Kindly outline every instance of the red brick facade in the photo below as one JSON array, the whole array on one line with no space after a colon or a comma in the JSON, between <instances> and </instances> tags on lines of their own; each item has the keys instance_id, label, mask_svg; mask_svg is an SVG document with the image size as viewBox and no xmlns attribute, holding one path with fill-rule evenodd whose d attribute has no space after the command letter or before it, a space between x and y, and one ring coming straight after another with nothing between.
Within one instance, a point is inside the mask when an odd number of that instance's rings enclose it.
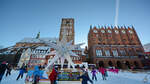
<instances>
[{"instance_id":1,"label":"red brick facade","mask_svg":"<svg viewBox=\"0 0 150 84\"><path fill-rule=\"evenodd\" d=\"M63 37L64 30L66 30L66 32L67 42L72 41L73 41L72 44L74 44L74 19L72 18L63 18L61 24L60 32L59 36L59 40L61 40Z\"/></svg>"},{"instance_id":2,"label":"red brick facade","mask_svg":"<svg viewBox=\"0 0 150 84\"><path fill-rule=\"evenodd\" d=\"M144 50L143 48L136 32L134 28L128 27L129 28L123 27L104 27L98 28L94 27L94 28L91 27L88 34L88 52L89 58L91 63L94 63L98 65L96 66L105 66L103 67L114 66L120 68L130 68L131 66L136 67L142 67L142 64L139 57L144 54Z\"/></svg>"}]
</instances>

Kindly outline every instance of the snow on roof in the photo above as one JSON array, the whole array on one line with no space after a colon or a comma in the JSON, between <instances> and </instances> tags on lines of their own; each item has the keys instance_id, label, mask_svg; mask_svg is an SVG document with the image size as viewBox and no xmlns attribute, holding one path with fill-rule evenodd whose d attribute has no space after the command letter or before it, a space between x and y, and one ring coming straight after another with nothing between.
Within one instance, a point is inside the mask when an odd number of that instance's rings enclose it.
<instances>
[{"instance_id":1,"label":"snow on roof","mask_svg":"<svg viewBox=\"0 0 150 84\"><path fill-rule=\"evenodd\" d=\"M38 38L40 39L32 38L25 38L23 39L19 42L24 43L43 43L43 41L47 41L45 42L49 41L52 42L56 42L57 38Z\"/></svg>"},{"instance_id":2,"label":"snow on roof","mask_svg":"<svg viewBox=\"0 0 150 84\"><path fill-rule=\"evenodd\" d=\"M84 51L86 50L84 49L82 49L82 55L85 55Z\"/></svg>"},{"instance_id":3,"label":"snow on roof","mask_svg":"<svg viewBox=\"0 0 150 84\"><path fill-rule=\"evenodd\" d=\"M46 50L47 50L51 47L44 46L40 46L35 49Z\"/></svg>"},{"instance_id":4,"label":"snow on roof","mask_svg":"<svg viewBox=\"0 0 150 84\"><path fill-rule=\"evenodd\" d=\"M147 44L146 44L143 46L145 51L146 52L150 52L150 43L149 43Z\"/></svg>"},{"instance_id":5,"label":"snow on roof","mask_svg":"<svg viewBox=\"0 0 150 84\"><path fill-rule=\"evenodd\" d=\"M82 50L80 46L76 46L74 50Z\"/></svg>"}]
</instances>

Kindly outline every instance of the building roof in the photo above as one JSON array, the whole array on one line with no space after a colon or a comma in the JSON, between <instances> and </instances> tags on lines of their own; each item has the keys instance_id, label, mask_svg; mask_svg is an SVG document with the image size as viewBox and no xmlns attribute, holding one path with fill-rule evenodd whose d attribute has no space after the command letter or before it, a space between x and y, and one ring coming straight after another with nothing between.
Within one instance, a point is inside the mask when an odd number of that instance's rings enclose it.
<instances>
[{"instance_id":1,"label":"building roof","mask_svg":"<svg viewBox=\"0 0 150 84\"><path fill-rule=\"evenodd\" d=\"M57 38L38 38L40 39L32 38L26 38L22 39L19 43L43 43L43 40L45 42L46 41L47 42L48 41L57 43L56 42Z\"/></svg>"},{"instance_id":2,"label":"building roof","mask_svg":"<svg viewBox=\"0 0 150 84\"><path fill-rule=\"evenodd\" d=\"M146 52L150 52L150 43L149 43L147 44L146 44L143 46L145 51Z\"/></svg>"}]
</instances>

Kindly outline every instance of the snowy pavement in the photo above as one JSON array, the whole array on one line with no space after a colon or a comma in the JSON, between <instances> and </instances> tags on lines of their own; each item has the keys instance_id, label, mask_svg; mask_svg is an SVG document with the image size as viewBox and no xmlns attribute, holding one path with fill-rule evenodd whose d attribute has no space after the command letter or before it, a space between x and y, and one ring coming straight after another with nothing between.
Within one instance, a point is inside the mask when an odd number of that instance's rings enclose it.
<instances>
[{"instance_id":1,"label":"snowy pavement","mask_svg":"<svg viewBox=\"0 0 150 84\"><path fill-rule=\"evenodd\" d=\"M148 77L148 83L144 83L143 80L144 78L147 74L143 72L142 74L142 72L138 73L133 73L125 71L126 72L120 72L117 74L110 72L108 72L108 75L107 80L102 80L102 77L100 73L97 73L97 79L99 80L95 81L96 80L92 81L95 83L93 84L150 84L150 74ZM7 77L5 76L4 75L3 79L0 84L25 84L25 77L26 73L23 78L24 79L20 79L16 81L16 79L18 75L19 72L18 71L14 71L13 69L12 74L12 75ZM91 78L91 74L89 71L89 75Z\"/></svg>"}]
</instances>

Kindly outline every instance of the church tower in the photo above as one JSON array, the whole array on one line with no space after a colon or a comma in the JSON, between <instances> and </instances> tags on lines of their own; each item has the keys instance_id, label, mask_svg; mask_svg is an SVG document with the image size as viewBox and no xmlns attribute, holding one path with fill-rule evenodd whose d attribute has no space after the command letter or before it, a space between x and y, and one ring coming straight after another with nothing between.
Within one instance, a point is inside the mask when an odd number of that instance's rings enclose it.
<instances>
[{"instance_id":1,"label":"church tower","mask_svg":"<svg viewBox=\"0 0 150 84\"><path fill-rule=\"evenodd\" d=\"M65 34L66 36L67 42L72 41L72 44L74 44L74 19L72 18L63 18L61 24L60 32L59 36L59 40L62 40L64 32L65 30Z\"/></svg>"}]
</instances>

